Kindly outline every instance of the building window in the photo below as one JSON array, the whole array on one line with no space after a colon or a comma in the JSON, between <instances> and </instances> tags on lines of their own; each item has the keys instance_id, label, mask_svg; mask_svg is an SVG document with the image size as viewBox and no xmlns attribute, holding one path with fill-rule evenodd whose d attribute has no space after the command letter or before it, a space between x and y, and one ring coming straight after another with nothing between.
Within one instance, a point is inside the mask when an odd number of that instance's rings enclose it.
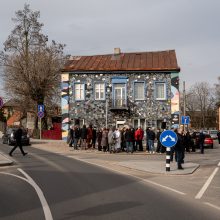
<instances>
[{"instance_id":1,"label":"building window","mask_svg":"<svg viewBox=\"0 0 220 220\"><path fill-rule=\"evenodd\" d=\"M144 100L145 97L144 96L145 85L144 82L134 82L134 100Z\"/></svg>"},{"instance_id":2,"label":"building window","mask_svg":"<svg viewBox=\"0 0 220 220\"><path fill-rule=\"evenodd\" d=\"M105 98L105 83L95 83L95 100L104 100Z\"/></svg>"},{"instance_id":3,"label":"building window","mask_svg":"<svg viewBox=\"0 0 220 220\"><path fill-rule=\"evenodd\" d=\"M126 84L124 83L117 83L119 84L114 84L114 96L113 105L114 107L118 107L120 108L125 107L127 106L126 93Z\"/></svg>"},{"instance_id":4,"label":"building window","mask_svg":"<svg viewBox=\"0 0 220 220\"><path fill-rule=\"evenodd\" d=\"M166 94L166 83L164 82L156 82L155 85L155 96L156 100L165 100L167 99Z\"/></svg>"},{"instance_id":5,"label":"building window","mask_svg":"<svg viewBox=\"0 0 220 220\"><path fill-rule=\"evenodd\" d=\"M74 92L75 96L75 100L85 100L85 84L80 83L76 83L75 85L75 89L74 91L75 93Z\"/></svg>"}]
</instances>

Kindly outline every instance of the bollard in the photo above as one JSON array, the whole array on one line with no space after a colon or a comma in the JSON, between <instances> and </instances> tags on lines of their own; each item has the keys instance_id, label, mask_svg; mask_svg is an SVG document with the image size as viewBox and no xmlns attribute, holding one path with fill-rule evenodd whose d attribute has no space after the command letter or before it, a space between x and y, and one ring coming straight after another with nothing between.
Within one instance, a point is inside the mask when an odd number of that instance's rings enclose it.
<instances>
[{"instance_id":1,"label":"bollard","mask_svg":"<svg viewBox=\"0 0 220 220\"><path fill-rule=\"evenodd\" d=\"M166 171L170 171L170 162L171 148L170 147L166 147Z\"/></svg>"}]
</instances>

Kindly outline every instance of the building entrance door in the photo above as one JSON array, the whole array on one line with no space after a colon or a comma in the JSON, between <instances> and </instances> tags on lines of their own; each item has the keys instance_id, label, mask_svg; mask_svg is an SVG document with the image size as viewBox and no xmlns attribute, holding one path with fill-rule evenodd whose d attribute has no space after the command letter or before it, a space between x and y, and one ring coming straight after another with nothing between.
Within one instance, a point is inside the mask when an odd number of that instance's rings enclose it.
<instances>
[{"instance_id":1,"label":"building entrance door","mask_svg":"<svg viewBox=\"0 0 220 220\"><path fill-rule=\"evenodd\" d=\"M116 127L119 128L123 128L126 121L124 120L117 120L116 123Z\"/></svg>"}]
</instances>

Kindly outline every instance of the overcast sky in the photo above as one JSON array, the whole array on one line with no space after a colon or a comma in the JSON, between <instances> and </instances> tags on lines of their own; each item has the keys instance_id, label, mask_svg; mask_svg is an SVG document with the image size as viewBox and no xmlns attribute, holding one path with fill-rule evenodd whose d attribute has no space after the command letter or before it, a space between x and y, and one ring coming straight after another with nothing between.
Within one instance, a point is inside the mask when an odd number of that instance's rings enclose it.
<instances>
[{"instance_id":1,"label":"overcast sky","mask_svg":"<svg viewBox=\"0 0 220 220\"><path fill-rule=\"evenodd\" d=\"M219 69L220 63L219 59L220 43L220 0L61 0L0 0L0 50L3 50L3 43L7 38L14 26L11 18L15 16L15 11L22 9L25 3L29 3L32 10L39 10L41 14L40 21L44 24L43 33L49 36L49 40L54 40L60 43L66 44L66 53L74 55L85 55L106 54L113 53L113 47L120 47L122 52L155 51L175 49L177 57L178 63L181 69L180 77L181 83L184 79L188 87L197 82L206 81L212 85L217 82L217 77L220 76Z\"/></svg>"}]
</instances>

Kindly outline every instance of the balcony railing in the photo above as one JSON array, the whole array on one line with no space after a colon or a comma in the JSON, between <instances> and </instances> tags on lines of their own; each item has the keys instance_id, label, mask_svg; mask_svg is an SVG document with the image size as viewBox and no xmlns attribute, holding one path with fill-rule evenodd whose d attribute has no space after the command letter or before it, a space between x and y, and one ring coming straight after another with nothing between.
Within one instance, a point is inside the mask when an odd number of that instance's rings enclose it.
<instances>
[{"instance_id":1,"label":"balcony railing","mask_svg":"<svg viewBox=\"0 0 220 220\"><path fill-rule=\"evenodd\" d=\"M127 100L125 99L113 99L112 102L112 107L111 108L112 110L117 109L128 109L127 102Z\"/></svg>"}]
</instances>

